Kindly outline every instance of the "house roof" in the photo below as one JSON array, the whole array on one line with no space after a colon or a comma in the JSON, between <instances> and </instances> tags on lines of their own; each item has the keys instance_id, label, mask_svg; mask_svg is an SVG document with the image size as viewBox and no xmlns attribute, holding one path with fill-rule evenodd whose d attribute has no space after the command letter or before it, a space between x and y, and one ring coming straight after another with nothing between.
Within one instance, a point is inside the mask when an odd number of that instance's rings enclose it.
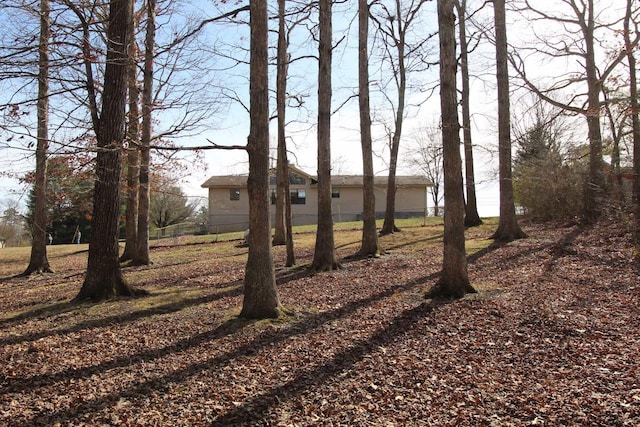
<instances>
[{"instance_id":1,"label":"house roof","mask_svg":"<svg viewBox=\"0 0 640 427\"><path fill-rule=\"evenodd\" d=\"M332 186L343 187L357 186L361 187L364 181L363 176L357 175L336 175L331 177ZM396 185L401 186L432 186L431 182L426 177L418 175L414 175L410 176L396 176ZM387 186L388 176L374 176L374 186Z\"/></svg>"},{"instance_id":2,"label":"house roof","mask_svg":"<svg viewBox=\"0 0 640 427\"><path fill-rule=\"evenodd\" d=\"M225 175L221 176L212 176L200 186L204 188L225 188L246 187L247 183L248 175ZM361 187L363 184L363 176L359 175L333 175L331 178L331 184L335 187ZM425 186L429 187L433 185L425 176L419 175L411 175L407 176L396 176L396 185L408 187L417 186ZM317 178L294 166L290 165L289 169L312 180L312 184L317 184ZM374 176L374 186L386 186L388 177L386 176Z\"/></svg>"},{"instance_id":3,"label":"house roof","mask_svg":"<svg viewBox=\"0 0 640 427\"><path fill-rule=\"evenodd\" d=\"M247 183L248 175L228 175L224 176L213 176L206 180L200 187L206 188L215 187L246 187Z\"/></svg>"}]
</instances>

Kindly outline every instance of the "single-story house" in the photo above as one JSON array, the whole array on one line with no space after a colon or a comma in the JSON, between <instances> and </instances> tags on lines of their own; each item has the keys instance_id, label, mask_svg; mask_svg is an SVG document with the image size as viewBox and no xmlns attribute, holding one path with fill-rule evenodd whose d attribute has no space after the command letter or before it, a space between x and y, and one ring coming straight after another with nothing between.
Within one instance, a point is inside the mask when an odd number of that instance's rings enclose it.
<instances>
[{"instance_id":1,"label":"single-story house","mask_svg":"<svg viewBox=\"0 0 640 427\"><path fill-rule=\"evenodd\" d=\"M200 186L208 189L209 232L216 233L244 230L248 227L248 220L249 205L247 187L248 175L229 175L225 176L212 176ZM334 222L355 221L362 219L363 196L363 177L352 175L335 175L331 177L332 189L332 211ZM293 225L317 224L317 178L289 164L290 187ZM427 188L433 185L425 176L396 176L396 218L425 216L427 211ZM387 176L376 176L374 180L377 217L383 217L386 204ZM272 190L271 205L271 221L274 222L275 208L275 170L270 182Z\"/></svg>"}]
</instances>

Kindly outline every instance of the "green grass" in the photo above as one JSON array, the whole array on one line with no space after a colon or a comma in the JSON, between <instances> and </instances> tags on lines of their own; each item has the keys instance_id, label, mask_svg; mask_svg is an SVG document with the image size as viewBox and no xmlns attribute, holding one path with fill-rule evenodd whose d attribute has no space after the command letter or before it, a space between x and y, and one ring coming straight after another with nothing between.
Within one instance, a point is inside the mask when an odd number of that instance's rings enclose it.
<instances>
[{"instance_id":1,"label":"green grass","mask_svg":"<svg viewBox=\"0 0 640 427\"><path fill-rule=\"evenodd\" d=\"M152 260L159 265L195 263L208 262L206 258L232 262L243 262L246 256L247 249L239 246L243 238L243 232L232 232L216 235L181 236L177 239L171 238L151 241ZM400 251L419 254L426 246L442 244L443 218L439 217L397 219L396 224L403 232L381 237L381 244L384 249L390 251ZM54 270L65 269L70 265L85 269L88 244L68 244L47 246L49 260ZM30 255L30 247L0 248L0 277L6 277L21 273L27 265ZM361 241L362 222L342 222L334 224L336 248L344 252L356 252ZM497 227L497 218L484 219L484 224L467 231L467 253L472 254L485 248L493 242L486 238L487 232ZM314 248L316 225L294 226L294 243L296 248ZM150 270L127 273L135 281L143 281L156 274ZM383 220L377 222L380 229Z\"/></svg>"}]
</instances>

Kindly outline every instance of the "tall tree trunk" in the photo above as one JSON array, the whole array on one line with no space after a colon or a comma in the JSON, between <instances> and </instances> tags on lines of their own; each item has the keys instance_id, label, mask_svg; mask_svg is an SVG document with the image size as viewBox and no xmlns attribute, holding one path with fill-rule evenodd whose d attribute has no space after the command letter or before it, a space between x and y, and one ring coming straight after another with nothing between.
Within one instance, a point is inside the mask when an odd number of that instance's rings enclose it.
<instances>
[{"instance_id":1,"label":"tall tree trunk","mask_svg":"<svg viewBox=\"0 0 640 427\"><path fill-rule=\"evenodd\" d=\"M587 21L584 25L583 32L585 39L586 54L585 59L585 67L587 78L588 101L587 119L590 148L588 181L585 186L583 215L586 222L593 222L599 217L601 202L605 187L602 154L602 142L600 122L600 95L602 83L598 75L598 70L595 60L594 31L594 9L593 0L587 0Z\"/></svg>"},{"instance_id":2,"label":"tall tree trunk","mask_svg":"<svg viewBox=\"0 0 640 427\"><path fill-rule=\"evenodd\" d=\"M285 222L285 181L289 179L287 171L288 167L287 160L285 127L286 101L286 83L288 63L287 56L287 41L285 25L285 6L286 0L278 0L278 15L279 25L278 34L277 59L276 97L278 141L277 150L276 185L276 206L273 245L284 245L287 241Z\"/></svg>"},{"instance_id":3,"label":"tall tree trunk","mask_svg":"<svg viewBox=\"0 0 640 427\"><path fill-rule=\"evenodd\" d=\"M42 272L52 272L47 255L47 227L48 223L47 204L47 167L48 133L49 83L49 50L50 28L50 7L49 0L40 0L40 29L39 52L38 94L37 109L37 129L36 166L34 188L34 199L35 203L32 230L32 240L30 261L23 275Z\"/></svg>"},{"instance_id":4,"label":"tall tree trunk","mask_svg":"<svg viewBox=\"0 0 640 427\"><path fill-rule=\"evenodd\" d=\"M464 204L458 116L457 105L456 74L457 67L455 37L455 16L453 10L453 0L437 0L440 47L440 89L444 170L444 194L446 210L444 217L444 242L443 265L440 280L425 294L427 298L441 297L448 298L460 298L466 294L476 292L469 282L465 249L464 222Z\"/></svg>"},{"instance_id":5,"label":"tall tree trunk","mask_svg":"<svg viewBox=\"0 0 640 427\"><path fill-rule=\"evenodd\" d=\"M279 170L282 169L282 186L284 226L284 238L286 246L286 257L285 266L290 267L296 264L292 228L292 216L289 171L289 165L287 157L287 151L285 126L286 110L286 81L288 72L289 58L287 51L289 44L288 37L285 26L286 0L279 0L279 25L278 56L279 60L278 67L277 83L278 89L277 95L278 111L278 162L281 159Z\"/></svg>"},{"instance_id":6,"label":"tall tree trunk","mask_svg":"<svg viewBox=\"0 0 640 427\"><path fill-rule=\"evenodd\" d=\"M107 35L107 54L105 70L101 114L96 132L98 152L96 162L96 177L94 193L94 212L92 228L92 237L89 246L88 260L86 276L82 287L75 299L80 300L90 299L96 301L112 298L118 296L132 296L136 293L125 281L122 275L118 258L119 249L118 241L121 159L121 152L124 140L127 65L128 61L127 48L129 41L127 35L131 0L111 0L109 4L109 15Z\"/></svg>"},{"instance_id":7,"label":"tall tree trunk","mask_svg":"<svg viewBox=\"0 0 640 427\"><path fill-rule=\"evenodd\" d=\"M319 54L318 93L318 145L317 150L318 172L318 222L314 255L311 269L318 271L326 271L342 268L336 257L335 252L331 198L331 159L330 142L331 114L331 98L332 94L331 77L332 49L332 0L319 0Z\"/></svg>"},{"instance_id":8,"label":"tall tree trunk","mask_svg":"<svg viewBox=\"0 0 640 427\"><path fill-rule=\"evenodd\" d=\"M250 229L248 258L245 271L243 307L240 316L246 318L275 318L280 316L281 308L275 285L275 276L271 249L269 197L269 103L268 80L268 27L267 0L252 0L250 5L250 134L248 139L249 169L248 185L249 201L249 225Z\"/></svg>"},{"instance_id":9,"label":"tall tree trunk","mask_svg":"<svg viewBox=\"0 0 640 427\"><path fill-rule=\"evenodd\" d=\"M398 98L393 135L391 139L389 171L387 183L386 204L384 221L380 234L385 235L400 231L395 222L396 177L399 147L402 133L402 129L404 117L407 75L405 61L405 45L406 23L403 29L403 21L401 5L400 0L396 0L395 5L399 39L396 47L398 54Z\"/></svg>"},{"instance_id":10,"label":"tall tree trunk","mask_svg":"<svg viewBox=\"0 0 640 427\"><path fill-rule=\"evenodd\" d=\"M470 82L468 60L468 42L466 32L466 0L457 0L456 5L458 12L458 24L460 47L461 93L462 115L463 137L465 160L465 181L466 187L465 222L465 227L477 226L482 224L477 208L477 200L476 196L472 138L471 133L470 104Z\"/></svg>"},{"instance_id":11,"label":"tall tree trunk","mask_svg":"<svg viewBox=\"0 0 640 427\"><path fill-rule=\"evenodd\" d=\"M624 21L624 36L626 53L629 66L630 90L630 101L632 124L633 154L633 204L635 216L635 259L636 267L640 269L640 108L638 96L636 58L635 57L631 41L631 24L632 4L633 0L627 0L627 8ZM638 33L637 25L634 32Z\"/></svg>"},{"instance_id":12,"label":"tall tree trunk","mask_svg":"<svg viewBox=\"0 0 640 427\"><path fill-rule=\"evenodd\" d=\"M135 2L132 0L130 20L128 27L130 44L129 49L128 88L128 102L129 106L127 128L127 155L126 160L127 172L125 225L126 229L125 248L120 258L121 262L134 259L137 249L137 243L139 176L140 153L139 148L139 107L138 68L137 60L138 50L135 38L135 25L134 10Z\"/></svg>"},{"instance_id":13,"label":"tall tree trunk","mask_svg":"<svg viewBox=\"0 0 640 427\"><path fill-rule=\"evenodd\" d=\"M515 208L512 177L511 149L510 111L507 54L507 46L505 0L494 0L494 15L496 38L496 58L498 102L499 163L500 199L500 215L498 227L492 237L495 241L507 242L527 236L519 226L515 212ZM447 191L445 188L445 197Z\"/></svg>"},{"instance_id":14,"label":"tall tree trunk","mask_svg":"<svg viewBox=\"0 0 640 427\"><path fill-rule=\"evenodd\" d=\"M140 148L140 158L139 181L137 237L137 249L132 263L138 265L147 265L151 264L149 252L149 230L150 198L150 148L152 133L153 89L153 73L156 15L156 0L147 0L147 24L145 38L145 55L143 73L142 108L142 128Z\"/></svg>"},{"instance_id":15,"label":"tall tree trunk","mask_svg":"<svg viewBox=\"0 0 640 427\"><path fill-rule=\"evenodd\" d=\"M369 7L366 0L359 0L359 53L358 57L359 79L359 100L361 143L363 160L363 227L361 247L358 252L357 256L372 256L379 257L382 251L379 245L376 224L374 181L370 109L369 92L368 51L368 37Z\"/></svg>"}]
</instances>

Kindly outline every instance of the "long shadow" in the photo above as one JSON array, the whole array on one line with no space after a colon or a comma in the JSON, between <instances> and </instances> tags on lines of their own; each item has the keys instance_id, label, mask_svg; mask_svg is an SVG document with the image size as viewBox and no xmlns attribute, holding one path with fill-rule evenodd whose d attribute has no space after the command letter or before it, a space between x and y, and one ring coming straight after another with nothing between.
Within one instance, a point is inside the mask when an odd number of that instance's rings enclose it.
<instances>
[{"instance_id":1,"label":"long shadow","mask_svg":"<svg viewBox=\"0 0 640 427\"><path fill-rule=\"evenodd\" d=\"M384 249L388 250L392 250L399 249L405 247L414 245L420 243L426 243L426 242L442 240L444 236L444 233L440 234L438 234L433 236L422 239L414 240L399 244L394 246L387 247Z\"/></svg>"},{"instance_id":2,"label":"long shadow","mask_svg":"<svg viewBox=\"0 0 640 427\"><path fill-rule=\"evenodd\" d=\"M130 397L134 399L141 394L145 395L154 390L163 389L166 383L180 383L204 371L221 367L240 357L253 355L264 348L284 341L290 338L308 333L325 324L344 317L360 308L370 305L379 300L393 296L396 292L409 289L417 285L437 277L439 272L390 287L380 292L365 298L353 301L338 308L306 317L287 328L276 331L270 329L263 332L251 341L235 349L198 363L187 366L160 377L144 381L133 387L100 398L83 400L80 406L47 414L37 414L23 423L16 423L15 426L32 426L36 420L40 421L44 417L63 423L80 415L116 405L120 397ZM4 378L3 382L10 383L4 389L0 389L1 393L13 393L28 390L33 391L34 386L46 386L62 380L86 378L116 368L127 367L134 363L147 362L180 351L184 351L229 334L221 334L216 327L215 329L182 340L160 349L144 351L136 354L123 356L110 361L79 369L72 368L53 374L37 375L19 380ZM417 312L426 308L413 309ZM401 328L399 320L397 328Z\"/></svg>"},{"instance_id":3,"label":"long shadow","mask_svg":"<svg viewBox=\"0 0 640 427\"><path fill-rule=\"evenodd\" d=\"M81 331L81 330L118 324L122 324L159 314L167 314L179 311L185 308L209 303L227 297L234 297L242 295L242 279L218 285L217 287L224 288L232 286L235 288L222 292L218 292L207 296L186 299L129 313L125 315L114 315L94 320L82 322L67 328L35 332L23 335L0 338L0 345L6 345L17 344L28 341L33 341L45 337ZM1 321L0 326L20 321L41 317L48 317L62 314L78 309L78 304L70 302L63 302L31 310ZM275 283L280 286L303 277L312 276L313 272L303 269L279 275Z\"/></svg>"},{"instance_id":4,"label":"long shadow","mask_svg":"<svg viewBox=\"0 0 640 427\"><path fill-rule=\"evenodd\" d=\"M555 259L567 255L566 249L584 230L584 228L580 227L571 231L558 240L556 241L533 247L518 252L507 257L501 258L500 262L509 262L543 250L550 250ZM468 263L474 263L484 256L492 252L508 245L508 243L497 242L495 241L488 246L467 257Z\"/></svg>"},{"instance_id":5,"label":"long shadow","mask_svg":"<svg viewBox=\"0 0 640 427\"><path fill-rule=\"evenodd\" d=\"M242 292L242 282L238 280L221 285L223 288L234 286L233 288L228 290L201 297L186 299L158 306L136 311L123 315L114 315L93 320L84 321L63 329L49 330L44 330L17 336L10 336L0 340L0 345L9 345L22 343L28 341L33 341L49 336L62 335L89 329L128 323L144 318L161 314L167 314L179 311L186 308L206 304L223 298L239 296ZM59 314L79 307L69 302L68 302L46 307L25 314L25 318L37 317L38 313L49 315ZM51 307L59 307L58 313L51 313ZM2 323L8 323L7 319ZM17 318L12 318L11 322Z\"/></svg>"},{"instance_id":6,"label":"long shadow","mask_svg":"<svg viewBox=\"0 0 640 427\"><path fill-rule=\"evenodd\" d=\"M328 322L342 318L360 308L392 295L396 292L408 289L439 277L440 271L432 274L390 287L378 293L362 299L350 302L339 308L308 317L283 330L276 332L269 330L262 333L253 340L235 349L202 362L181 368L161 377L148 380L120 392L114 392L104 397L85 401L78 407L55 412L46 416L61 422L68 421L79 415L93 412L98 408L105 408L115 405L120 397L127 396L135 398L152 390L162 389L167 382L179 383L202 372L229 363L240 356L250 356L266 346L275 344L295 336L305 334ZM300 375L295 379L255 397L248 403L222 416L212 425L228 425L239 419L246 420L247 408L259 408L261 412L276 405L279 400L288 399L295 393L301 393L311 385L325 382L333 376L347 369L382 344L392 342L420 319L424 318L433 308L423 304L398 316L389 326L369 339L356 341L355 345L335 356L331 362ZM18 380L4 378L2 382L10 382L6 389L10 392L25 390L32 390L34 386L46 386L68 378L82 379L119 367L125 367L137 362L150 361L178 351L183 351L236 332L234 328L224 329L215 329L179 341L161 349L151 350L125 356L106 362L80 369L69 369L58 373L39 375ZM42 415L36 415L18 426L28 426L41 419ZM474 261L491 250L496 250L497 246L475 256ZM251 416L254 421L264 420L258 413Z\"/></svg>"},{"instance_id":7,"label":"long shadow","mask_svg":"<svg viewBox=\"0 0 640 427\"><path fill-rule=\"evenodd\" d=\"M341 244L342 245L335 246L335 250L347 247L354 245L356 245L360 243L359 239L358 241L349 242Z\"/></svg>"},{"instance_id":8,"label":"long shadow","mask_svg":"<svg viewBox=\"0 0 640 427\"><path fill-rule=\"evenodd\" d=\"M559 259L569 255L574 255L577 253L569 247L576 241L577 237L586 231L586 227L578 227L573 230L555 243L549 245L550 251L552 258L545 266L545 274L549 274L555 267Z\"/></svg>"},{"instance_id":9,"label":"long shadow","mask_svg":"<svg viewBox=\"0 0 640 427\"><path fill-rule=\"evenodd\" d=\"M18 315L0 320L0 327L14 322L28 320L33 318L58 315L70 311L80 306L77 304L69 302L58 303L34 309L18 314ZM222 270L204 271L199 275L189 276L188 280L193 280L199 277L209 275L214 275L226 270L220 269ZM171 278L153 280L153 283L158 287L164 283L175 283L175 279ZM240 283L240 279L234 281L218 284L214 287L219 287L223 288L236 285ZM181 263L176 264L166 264L153 268L161 268L179 265L184 265ZM76 273L63 277L65 280L85 273Z\"/></svg>"},{"instance_id":10,"label":"long shadow","mask_svg":"<svg viewBox=\"0 0 640 427\"><path fill-rule=\"evenodd\" d=\"M306 277L310 277L316 274L315 272L306 267L301 267L293 270L278 274L277 273L276 280L276 285L281 286L293 281Z\"/></svg>"},{"instance_id":11,"label":"long shadow","mask_svg":"<svg viewBox=\"0 0 640 427\"><path fill-rule=\"evenodd\" d=\"M467 261L470 265L476 262L481 258L505 246L506 243L494 241L486 247L472 254L467 256Z\"/></svg>"},{"instance_id":12,"label":"long shadow","mask_svg":"<svg viewBox=\"0 0 640 427\"><path fill-rule=\"evenodd\" d=\"M358 340L349 348L337 354L328 362L309 371L305 371L287 383L271 388L223 415L210 425L215 426L240 425L261 425L269 422L268 414L270 409L279 405L284 401L292 400L299 395L326 382L330 379L350 369L367 355L382 347L389 346L402 337L413 325L433 311L433 306L423 303L417 307L406 311L399 316L387 327L366 340ZM550 247L559 245L563 248L572 243L582 230L578 229L572 231ZM495 243L473 255L470 262L474 262L481 257L504 246L500 243Z\"/></svg>"},{"instance_id":13,"label":"long shadow","mask_svg":"<svg viewBox=\"0 0 640 427\"><path fill-rule=\"evenodd\" d=\"M209 425L213 426L268 425L271 420L268 411L284 402L294 399L306 391L317 387L342 373L351 369L368 355L377 351L382 347L386 347L401 339L416 323L430 315L435 310L433 306L423 302L415 308L402 312L399 316L395 317L389 325L369 338L355 341L352 346L333 356L329 361L310 370L305 370L293 379L281 385L270 388L258 395L253 397L236 408L226 413Z\"/></svg>"}]
</instances>

